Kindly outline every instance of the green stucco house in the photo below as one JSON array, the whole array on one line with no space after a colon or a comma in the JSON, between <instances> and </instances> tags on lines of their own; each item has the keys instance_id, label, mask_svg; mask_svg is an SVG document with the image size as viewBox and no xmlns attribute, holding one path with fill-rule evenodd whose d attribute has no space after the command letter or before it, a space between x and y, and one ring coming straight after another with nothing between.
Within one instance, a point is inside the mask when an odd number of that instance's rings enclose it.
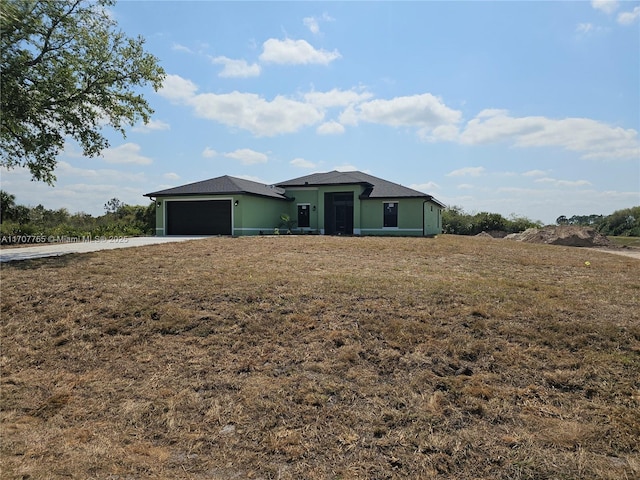
<instances>
[{"instance_id":1,"label":"green stucco house","mask_svg":"<svg viewBox=\"0 0 640 480\"><path fill-rule=\"evenodd\" d=\"M429 236L441 233L443 204L430 195L357 171L344 172L332 171L325 173L316 173L272 185L268 185L229 176L224 176L146 194L156 202L156 232L157 236L176 235L230 235L235 236L272 234L276 228L281 228L281 214L287 214L295 223L294 232L339 235Z\"/></svg>"}]
</instances>

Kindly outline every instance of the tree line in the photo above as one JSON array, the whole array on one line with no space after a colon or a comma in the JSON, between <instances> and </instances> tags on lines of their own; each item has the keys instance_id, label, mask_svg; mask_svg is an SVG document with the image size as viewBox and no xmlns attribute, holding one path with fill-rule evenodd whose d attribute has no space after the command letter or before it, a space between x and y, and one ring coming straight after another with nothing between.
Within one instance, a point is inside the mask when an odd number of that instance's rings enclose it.
<instances>
[{"instance_id":1,"label":"tree line","mask_svg":"<svg viewBox=\"0 0 640 480\"><path fill-rule=\"evenodd\" d=\"M50 238L58 239L67 237L74 238L153 235L155 231L155 203L151 202L148 206L135 205L128 205L115 198L111 199L104 204L105 214L96 217L82 212L72 214L65 208L54 210L45 208L42 204L32 207L16 204L15 196L4 191L0 190L0 234L2 238L2 243L26 243L31 239L38 239L38 242L45 241Z\"/></svg>"},{"instance_id":2,"label":"tree line","mask_svg":"<svg viewBox=\"0 0 640 480\"><path fill-rule=\"evenodd\" d=\"M482 212L473 214L465 212L460 206L453 206L445 209L443 213L443 232L452 234L465 235L476 235L483 232L499 231L509 233L515 233L523 231L529 228L539 228L544 225L539 221L533 221L525 217L511 215L508 219L497 213ZM594 228L604 235L613 236L640 236L640 206L615 211L609 215L576 215L569 217L563 215L557 218L556 225L562 225L586 226Z\"/></svg>"},{"instance_id":3,"label":"tree line","mask_svg":"<svg viewBox=\"0 0 640 480\"><path fill-rule=\"evenodd\" d=\"M517 233L525 230L529 228L538 228L542 226L542 223L538 221L533 221L525 217L511 215L508 219L497 213L482 212L473 214L465 212L460 206L452 206L446 208L443 212L442 219L443 233L462 235L476 235L482 232L496 232Z\"/></svg>"},{"instance_id":4,"label":"tree line","mask_svg":"<svg viewBox=\"0 0 640 480\"><path fill-rule=\"evenodd\" d=\"M589 226L594 228L604 235L615 236L640 236L640 206L618 210L609 215L576 215L569 217L563 215L557 218L556 223L559 225L568 225Z\"/></svg>"}]
</instances>

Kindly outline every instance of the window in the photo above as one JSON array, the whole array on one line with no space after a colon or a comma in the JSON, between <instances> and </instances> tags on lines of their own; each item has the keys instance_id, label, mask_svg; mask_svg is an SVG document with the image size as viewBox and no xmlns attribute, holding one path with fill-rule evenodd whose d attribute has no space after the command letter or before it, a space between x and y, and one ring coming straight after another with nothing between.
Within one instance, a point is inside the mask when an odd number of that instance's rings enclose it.
<instances>
[{"instance_id":1,"label":"window","mask_svg":"<svg viewBox=\"0 0 640 480\"><path fill-rule=\"evenodd\" d=\"M306 228L310 227L310 206L307 204L298 204L298 219L297 224L299 228Z\"/></svg>"},{"instance_id":2,"label":"window","mask_svg":"<svg viewBox=\"0 0 640 480\"><path fill-rule=\"evenodd\" d=\"M386 228L393 227L398 228L398 202L383 202L383 226Z\"/></svg>"}]
</instances>

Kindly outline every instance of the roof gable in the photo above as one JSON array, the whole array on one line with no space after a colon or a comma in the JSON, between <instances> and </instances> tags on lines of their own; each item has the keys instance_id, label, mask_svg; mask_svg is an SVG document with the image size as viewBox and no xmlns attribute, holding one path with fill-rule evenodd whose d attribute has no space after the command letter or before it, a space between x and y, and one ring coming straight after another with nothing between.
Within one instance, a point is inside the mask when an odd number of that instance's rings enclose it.
<instances>
[{"instance_id":1,"label":"roof gable","mask_svg":"<svg viewBox=\"0 0 640 480\"><path fill-rule=\"evenodd\" d=\"M361 199L421 198L432 202L442 207L446 206L428 194L358 171L341 172L337 171L322 173L316 173L286 181L273 186L234 177L227 175L150 193L144 195L148 197L209 195L219 195L248 194L285 200L290 200L285 194L286 188L313 186L358 185L364 186L364 192L360 195Z\"/></svg>"},{"instance_id":2,"label":"roof gable","mask_svg":"<svg viewBox=\"0 0 640 480\"><path fill-rule=\"evenodd\" d=\"M423 198L434 201L439 204L432 196L416 190L358 171L339 172L338 170L325 173L316 173L283 182L276 184L280 187L288 188L292 187L311 186L346 185L361 185L365 186L365 190L360 198L406 198L410 197L417 198Z\"/></svg>"},{"instance_id":3,"label":"roof gable","mask_svg":"<svg viewBox=\"0 0 640 480\"><path fill-rule=\"evenodd\" d=\"M232 194L250 194L281 199L285 199L284 189L226 175L223 176L184 185L155 192L144 194L148 197L197 195Z\"/></svg>"}]
</instances>

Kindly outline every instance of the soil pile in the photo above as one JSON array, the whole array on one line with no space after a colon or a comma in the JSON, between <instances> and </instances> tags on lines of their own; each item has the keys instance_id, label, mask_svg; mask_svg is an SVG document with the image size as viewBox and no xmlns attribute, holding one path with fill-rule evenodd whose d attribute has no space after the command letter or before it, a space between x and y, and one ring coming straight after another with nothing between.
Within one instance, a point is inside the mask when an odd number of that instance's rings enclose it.
<instances>
[{"instance_id":1,"label":"soil pile","mask_svg":"<svg viewBox=\"0 0 640 480\"><path fill-rule=\"evenodd\" d=\"M495 230L491 230L493 231L484 231L476 235L476 237L493 238L505 238L508 234L507 232L503 231Z\"/></svg>"},{"instance_id":2,"label":"soil pile","mask_svg":"<svg viewBox=\"0 0 640 480\"><path fill-rule=\"evenodd\" d=\"M523 232L509 235L504 238L531 243L537 243L581 247L608 247L613 245L608 238L590 227L572 226L546 226L540 229L536 228L527 229Z\"/></svg>"}]
</instances>

